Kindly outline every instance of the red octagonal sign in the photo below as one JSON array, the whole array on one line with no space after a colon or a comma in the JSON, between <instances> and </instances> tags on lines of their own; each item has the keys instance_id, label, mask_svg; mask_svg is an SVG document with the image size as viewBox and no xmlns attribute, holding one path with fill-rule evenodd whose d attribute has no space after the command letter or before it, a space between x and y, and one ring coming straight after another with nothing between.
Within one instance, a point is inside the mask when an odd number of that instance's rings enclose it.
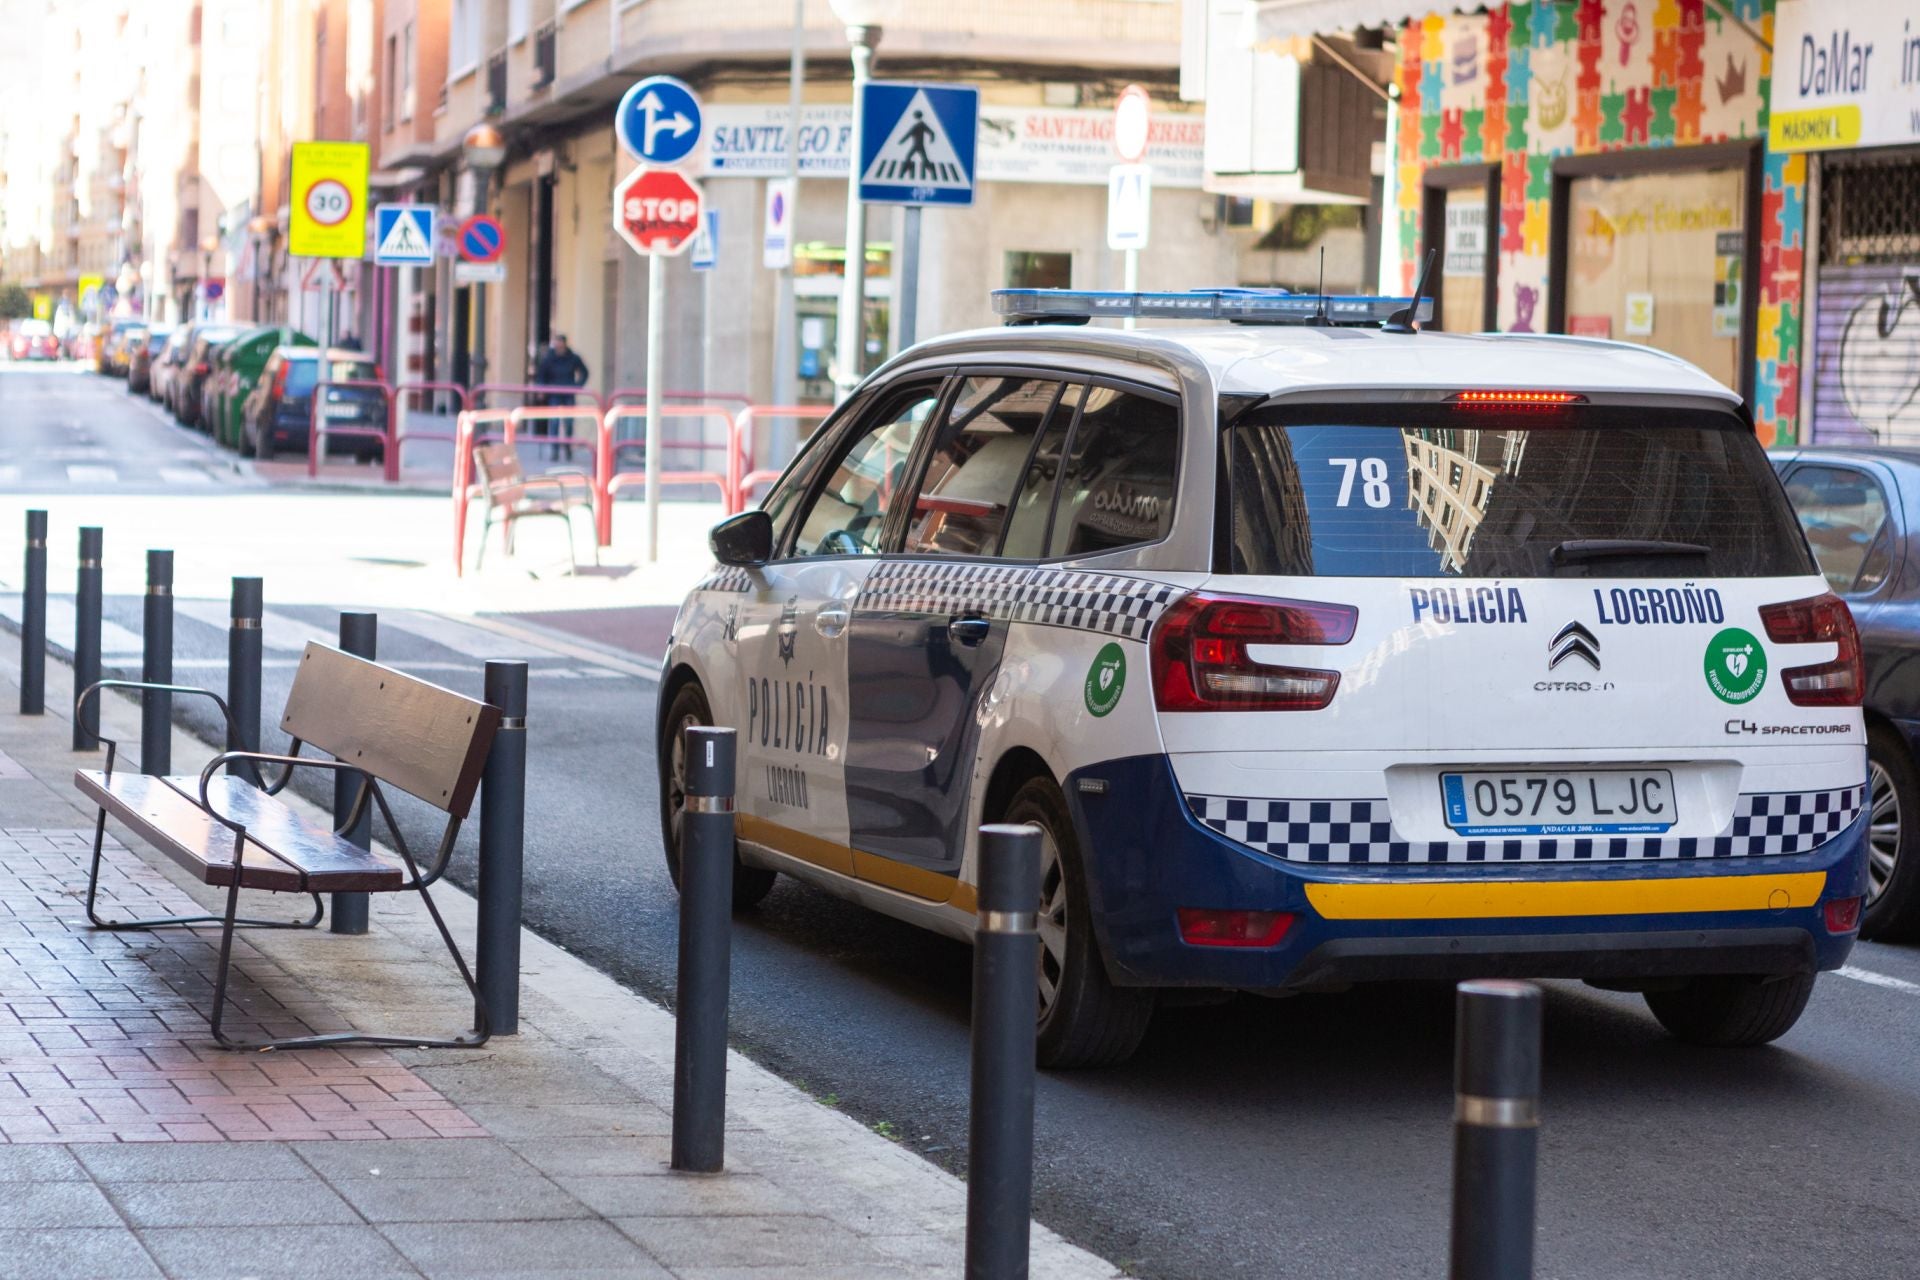
<instances>
[{"instance_id":1,"label":"red octagonal sign","mask_svg":"<svg viewBox=\"0 0 1920 1280\"><path fill-rule=\"evenodd\" d=\"M698 233L705 205L700 187L675 170L641 166L619 182L614 189L613 224L617 233L640 254L676 255L685 251Z\"/></svg>"}]
</instances>

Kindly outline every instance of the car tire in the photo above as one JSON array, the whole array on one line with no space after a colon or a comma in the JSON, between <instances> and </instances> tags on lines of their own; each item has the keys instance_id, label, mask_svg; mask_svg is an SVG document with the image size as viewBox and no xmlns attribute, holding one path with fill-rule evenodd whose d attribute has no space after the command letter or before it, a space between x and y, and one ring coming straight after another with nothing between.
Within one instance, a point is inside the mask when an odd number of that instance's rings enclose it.
<instances>
[{"instance_id":1,"label":"car tire","mask_svg":"<svg viewBox=\"0 0 1920 1280\"><path fill-rule=\"evenodd\" d=\"M1688 1043L1716 1047L1739 1047L1763 1045L1781 1037L1796 1024L1807 1004L1818 975L1810 972L1772 979L1737 976L1692 977L1676 988L1646 992L1644 998L1655 1017L1672 1036Z\"/></svg>"},{"instance_id":2,"label":"car tire","mask_svg":"<svg viewBox=\"0 0 1920 1280\"><path fill-rule=\"evenodd\" d=\"M691 680L676 692L663 719L657 754L663 849L669 877L676 891L680 888L681 848L680 819L685 813L683 729L690 726L711 726L714 721L703 689ZM772 870L743 864L736 849L734 857L732 903L735 910L749 909L761 902L773 888L778 874Z\"/></svg>"},{"instance_id":3,"label":"car tire","mask_svg":"<svg viewBox=\"0 0 1920 1280\"><path fill-rule=\"evenodd\" d=\"M1133 1056L1148 1030L1157 998L1151 989L1119 987L1111 984L1092 924L1082 858L1063 795L1051 779L1039 776L1024 783L1010 799L999 821L1038 826L1043 835L1042 884L1039 920L1041 943L1037 976L1040 985L1036 1059L1041 1067L1056 1070L1117 1065Z\"/></svg>"},{"instance_id":4,"label":"car tire","mask_svg":"<svg viewBox=\"0 0 1920 1280\"><path fill-rule=\"evenodd\" d=\"M1873 725L1868 734L1869 890L1859 933L1863 939L1886 942L1911 941L1920 933L1920 852L1914 847L1920 843L1920 774L1900 734L1887 725Z\"/></svg>"}]
</instances>

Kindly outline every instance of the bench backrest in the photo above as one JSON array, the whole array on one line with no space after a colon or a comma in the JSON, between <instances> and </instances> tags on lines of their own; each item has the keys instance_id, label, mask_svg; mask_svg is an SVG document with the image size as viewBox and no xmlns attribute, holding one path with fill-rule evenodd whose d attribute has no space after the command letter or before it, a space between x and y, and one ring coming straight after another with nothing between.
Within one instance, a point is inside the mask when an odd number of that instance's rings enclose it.
<instances>
[{"instance_id":1,"label":"bench backrest","mask_svg":"<svg viewBox=\"0 0 1920 1280\"><path fill-rule=\"evenodd\" d=\"M525 482L524 468L514 447L503 442L494 442L481 445L476 449L476 462L482 482L482 487L489 499L512 502L519 497Z\"/></svg>"},{"instance_id":2,"label":"bench backrest","mask_svg":"<svg viewBox=\"0 0 1920 1280\"><path fill-rule=\"evenodd\" d=\"M280 726L285 733L347 762L445 812L464 819L468 814L500 716L498 708L328 646L309 642L297 671Z\"/></svg>"}]
</instances>

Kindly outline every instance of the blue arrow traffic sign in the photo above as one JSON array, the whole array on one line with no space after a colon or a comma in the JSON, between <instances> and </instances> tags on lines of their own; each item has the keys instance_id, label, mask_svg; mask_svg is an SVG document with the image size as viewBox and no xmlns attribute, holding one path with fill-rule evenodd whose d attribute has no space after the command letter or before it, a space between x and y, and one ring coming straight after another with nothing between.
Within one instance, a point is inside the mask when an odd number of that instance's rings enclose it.
<instances>
[{"instance_id":1,"label":"blue arrow traffic sign","mask_svg":"<svg viewBox=\"0 0 1920 1280\"><path fill-rule=\"evenodd\" d=\"M625 149L648 165L673 166L686 158L698 146L702 122L700 102L690 87L672 76L651 76L632 85L622 98L616 117L616 131Z\"/></svg>"},{"instance_id":2,"label":"blue arrow traffic sign","mask_svg":"<svg viewBox=\"0 0 1920 1280\"><path fill-rule=\"evenodd\" d=\"M867 203L970 206L973 202L979 95L977 87L872 81L863 87L859 195Z\"/></svg>"},{"instance_id":3,"label":"blue arrow traffic sign","mask_svg":"<svg viewBox=\"0 0 1920 1280\"><path fill-rule=\"evenodd\" d=\"M375 261L377 265L404 266L431 266L434 260L435 228L435 210L433 206L412 204L382 204L375 207Z\"/></svg>"}]
</instances>

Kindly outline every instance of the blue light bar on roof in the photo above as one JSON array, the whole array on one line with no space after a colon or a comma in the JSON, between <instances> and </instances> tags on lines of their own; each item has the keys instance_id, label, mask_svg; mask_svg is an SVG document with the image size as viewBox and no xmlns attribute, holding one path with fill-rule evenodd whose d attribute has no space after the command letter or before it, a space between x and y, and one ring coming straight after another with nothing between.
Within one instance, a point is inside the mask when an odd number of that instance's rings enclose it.
<instances>
[{"instance_id":1,"label":"blue light bar on roof","mask_svg":"<svg viewBox=\"0 0 1920 1280\"><path fill-rule=\"evenodd\" d=\"M1083 323L1090 319L1135 317L1227 321L1239 323L1356 326L1381 326L1395 313L1407 307L1411 299L1378 296L1298 294L1280 290L1220 288L1179 292L1136 292L1047 289L1006 289L992 291L994 310L1011 323L1065 322ZM1422 297L1417 319L1430 322L1433 314L1433 299Z\"/></svg>"}]
</instances>

